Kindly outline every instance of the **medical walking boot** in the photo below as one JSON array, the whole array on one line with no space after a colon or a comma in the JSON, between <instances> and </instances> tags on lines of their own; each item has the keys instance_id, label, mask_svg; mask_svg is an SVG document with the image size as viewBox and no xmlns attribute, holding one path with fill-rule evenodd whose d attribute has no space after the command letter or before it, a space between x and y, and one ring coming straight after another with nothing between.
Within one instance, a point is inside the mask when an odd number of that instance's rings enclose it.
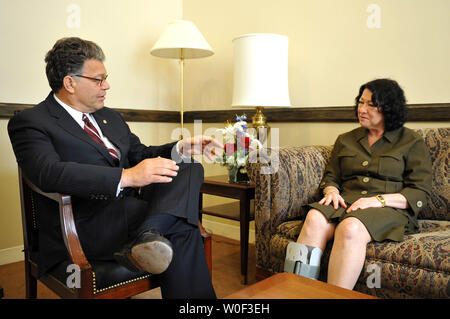
<instances>
[{"instance_id":1,"label":"medical walking boot","mask_svg":"<svg viewBox=\"0 0 450 319\"><path fill-rule=\"evenodd\" d=\"M284 272L290 272L295 274L313 279L317 279L319 277L320 267L320 263L322 252L320 248L306 245L295 242L290 242L287 247L286 251L286 255L284 267Z\"/></svg>"}]
</instances>

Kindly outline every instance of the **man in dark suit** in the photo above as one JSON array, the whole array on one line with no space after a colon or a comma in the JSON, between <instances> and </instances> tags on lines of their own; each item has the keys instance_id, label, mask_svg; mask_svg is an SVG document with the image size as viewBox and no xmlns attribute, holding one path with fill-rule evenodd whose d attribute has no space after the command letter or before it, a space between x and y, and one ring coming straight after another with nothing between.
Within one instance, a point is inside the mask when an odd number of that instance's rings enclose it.
<instances>
[{"instance_id":1,"label":"man in dark suit","mask_svg":"<svg viewBox=\"0 0 450 319\"><path fill-rule=\"evenodd\" d=\"M198 227L198 206L199 190L203 180L203 166L191 159L191 155L204 153L211 159L214 147L223 148L222 144L211 137L199 136L160 146L146 146L133 134L120 114L104 106L105 95L109 87L102 49L95 43L77 38L64 38L57 41L45 57L47 77L52 91L43 102L30 109L24 110L10 120L8 130L18 164L33 183L46 192L57 192L71 195L77 229L84 252L89 260L116 260L131 271L145 270L159 276L163 298L215 298ZM39 273L43 274L59 263L67 259L64 243L61 236L58 212L54 202L39 197L37 204L44 213L39 216Z\"/></svg>"}]
</instances>

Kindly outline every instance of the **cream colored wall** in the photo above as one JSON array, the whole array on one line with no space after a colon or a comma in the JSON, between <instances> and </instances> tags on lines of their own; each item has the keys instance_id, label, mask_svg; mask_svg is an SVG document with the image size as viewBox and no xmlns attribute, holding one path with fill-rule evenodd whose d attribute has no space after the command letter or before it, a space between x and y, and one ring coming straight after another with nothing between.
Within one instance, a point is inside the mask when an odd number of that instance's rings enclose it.
<instances>
[{"instance_id":1,"label":"cream colored wall","mask_svg":"<svg viewBox=\"0 0 450 319\"><path fill-rule=\"evenodd\" d=\"M183 0L183 19L190 20L196 24L215 52L213 56L203 59L185 61L185 105L188 110L230 109L233 86L233 38L246 33L279 33L289 37L289 83L291 102L294 107L351 106L360 84L378 77L390 77L397 80L405 90L409 103L442 103L450 101L450 79L448 75L450 68L450 41L446 41L450 27L448 16L450 1L444 0L376 0L324 0L320 1L302 0L227 0ZM272 130L279 129L279 146L318 145L331 145L339 134L356 127L356 123L270 123ZM205 167L206 175L225 174L225 169L207 163ZM450 126L448 123L407 123L411 128ZM375 13L369 4L378 4L380 28L371 28ZM206 224L211 219L213 231L225 234L228 230L217 228L218 218L206 217ZM210 195L205 201L207 205L227 201ZM223 224L238 227L238 222L220 219ZM203 126L221 128L224 123L214 123Z\"/></svg>"},{"instance_id":2,"label":"cream colored wall","mask_svg":"<svg viewBox=\"0 0 450 319\"><path fill-rule=\"evenodd\" d=\"M88 1L84 0L43 0L39 1L17 0L0 0L0 39L2 39L2 49L0 53L0 102L13 103L38 103L44 99L50 91L45 74L44 56L57 39L68 36L77 36L94 41L100 45L106 54L105 65L110 76L108 80L111 86L107 96L106 105L121 108L176 110L179 99L178 66L177 61L157 58L150 55L150 50L169 22L182 17L182 0L133 0L129 1L111 0ZM0 151L2 158L0 165L0 200L2 204L0 212L0 264L15 260L20 253L19 247L23 242L22 235L16 162L7 133L7 119L0 119ZM162 144L168 142L175 124L161 123L130 123L131 128L145 144ZM79 27L75 27L79 11Z\"/></svg>"},{"instance_id":3,"label":"cream colored wall","mask_svg":"<svg viewBox=\"0 0 450 319\"><path fill-rule=\"evenodd\" d=\"M442 39L448 39L450 2L446 0L398 0L394 1L336 0L313 1L307 0L235 0L223 1L183 0L183 19L194 21L215 52L212 57L185 61L185 109L203 110L218 109L231 109L233 78L233 38L243 34L263 32L283 34L289 36L289 83L291 102L294 107L348 106L352 104L361 84L377 77L390 77L397 80L404 89L409 103L444 103L450 101L450 79L447 75L450 71L450 42ZM271 127L279 130L280 146L319 144L332 144L337 135L356 127L356 123L270 123ZM449 126L449 123L408 123L407 126L415 128ZM370 4L378 4L379 20L371 20L377 17ZM203 126L221 128L224 124L218 123ZM380 22L379 28L372 28L373 21ZM207 172L218 170L207 168Z\"/></svg>"},{"instance_id":4,"label":"cream colored wall","mask_svg":"<svg viewBox=\"0 0 450 319\"><path fill-rule=\"evenodd\" d=\"M105 65L109 75L108 81L112 87L107 96L107 105L126 108L138 108L167 109L176 108L179 102L178 64L173 60L156 58L150 55L150 50L169 22L182 17L182 0L133 0L129 1L109 0L90 1L86 0L45 0L39 1L17 0L0 0L0 29L3 49L1 53L0 96L1 102L38 103L50 91L45 74L44 56L57 39L68 36L77 36L91 40L99 44L105 52L106 58ZM76 20L79 11L79 27L74 27ZM78 5L74 10L72 4Z\"/></svg>"},{"instance_id":5,"label":"cream colored wall","mask_svg":"<svg viewBox=\"0 0 450 319\"><path fill-rule=\"evenodd\" d=\"M360 85L376 77L391 77L397 80L405 90L409 103L433 103L450 101L450 79L448 75L450 68L450 40L448 42L450 2L446 0L376 0L323 0L319 1L303 0L227 0L184 0L183 19L194 21L216 53L209 58L186 61L185 92L186 105L196 110L205 109L229 108L232 100L233 53L232 40L237 36L248 33L279 33L289 37L289 85L292 105L298 107L351 105ZM367 12L370 4L378 4L380 28L370 28L374 11Z\"/></svg>"}]
</instances>

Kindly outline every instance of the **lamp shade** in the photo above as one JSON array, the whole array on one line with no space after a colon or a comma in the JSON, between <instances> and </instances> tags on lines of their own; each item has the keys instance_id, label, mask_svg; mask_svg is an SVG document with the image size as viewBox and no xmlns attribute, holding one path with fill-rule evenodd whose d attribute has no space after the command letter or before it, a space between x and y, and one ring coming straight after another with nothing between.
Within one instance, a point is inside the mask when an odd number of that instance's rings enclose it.
<instances>
[{"instance_id":1,"label":"lamp shade","mask_svg":"<svg viewBox=\"0 0 450 319\"><path fill-rule=\"evenodd\" d=\"M152 55L165 58L181 58L181 49L183 49L183 58L187 59L196 58L203 58L214 54L213 50L206 40L195 25L195 24L189 21L181 20L176 20L171 22L160 37L151 50Z\"/></svg>"},{"instance_id":2,"label":"lamp shade","mask_svg":"<svg viewBox=\"0 0 450 319\"><path fill-rule=\"evenodd\" d=\"M233 39L234 83L232 105L234 107L284 107L291 106L289 94L288 79L288 37L276 34L255 33L242 35Z\"/></svg>"}]
</instances>

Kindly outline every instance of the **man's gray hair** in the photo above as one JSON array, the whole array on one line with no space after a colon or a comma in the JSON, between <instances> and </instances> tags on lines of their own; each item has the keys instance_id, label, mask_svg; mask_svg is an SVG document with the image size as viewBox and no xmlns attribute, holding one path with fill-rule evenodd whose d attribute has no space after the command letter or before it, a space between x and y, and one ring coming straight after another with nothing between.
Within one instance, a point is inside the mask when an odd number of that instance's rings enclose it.
<instances>
[{"instance_id":1,"label":"man's gray hair","mask_svg":"<svg viewBox=\"0 0 450 319\"><path fill-rule=\"evenodd\" d=\"M76 37L68 37L58 40L50 51L49 50L45 57L46 67L46 72L50 87L54 93L58 93L63 86L63 80L66 75L74 75L82 73L85 60L93 59L104 62L105 56L101 48L96 43Z\"/></svg>"}]
</instances>

